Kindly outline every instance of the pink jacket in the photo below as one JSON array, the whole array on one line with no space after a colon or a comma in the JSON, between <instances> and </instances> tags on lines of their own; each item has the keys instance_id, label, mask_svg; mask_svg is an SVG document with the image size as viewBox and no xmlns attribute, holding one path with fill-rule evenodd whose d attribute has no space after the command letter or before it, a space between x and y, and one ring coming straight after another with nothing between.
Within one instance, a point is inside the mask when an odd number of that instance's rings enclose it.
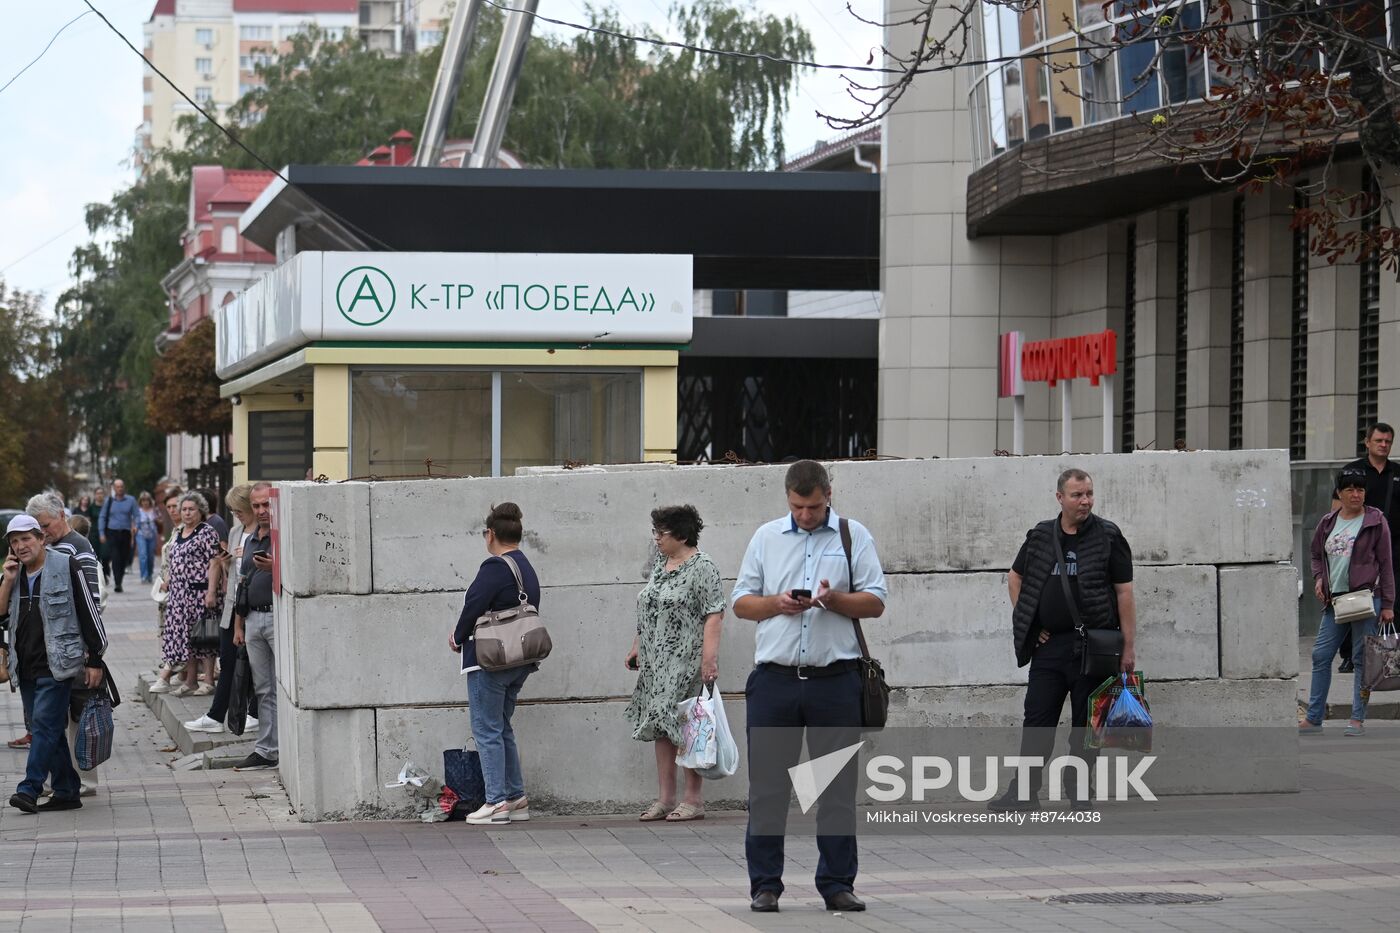
<instances>
[{"instance_id":1,"label":"pink jacket","mask_svg":"<svg viewBox=\"0 0 1400 933\"><path fill-rule=\"evenodd\" d=\"M1383 609L1393 609L1395 600L1395 586L1391 534L1386 521L1380 510L1366 505L1362 526L1358 533L1351 558L1347 591L1371 588L1380 599ZM1326 515L1318 524L1311 542L1311 566L1313 578L1322 582L1327 604L1331 603L1330 574L1324 549L1325 542L1334 527L1340 510L1334 510Z\"/></svg>"}]
</instances>

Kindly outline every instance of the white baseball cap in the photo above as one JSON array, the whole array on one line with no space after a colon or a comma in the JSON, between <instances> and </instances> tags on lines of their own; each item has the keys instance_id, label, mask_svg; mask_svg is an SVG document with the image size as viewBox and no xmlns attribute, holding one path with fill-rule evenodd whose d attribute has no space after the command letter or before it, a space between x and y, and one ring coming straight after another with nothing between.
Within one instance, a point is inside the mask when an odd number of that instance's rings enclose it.
<instances>
[{"instance_id":1,"label":"white baseball cap","mask_svg":"<svg viewBox=\"0 0 1400 933\"><path fill-rule=\"evenodd\" d=\"M42 534L42 530L39 524L35 518L27 514L20 514L11 519L6 530L5 535L7 539L12 534L24 532L38 532Z\"/></svg>"}]
</instances>

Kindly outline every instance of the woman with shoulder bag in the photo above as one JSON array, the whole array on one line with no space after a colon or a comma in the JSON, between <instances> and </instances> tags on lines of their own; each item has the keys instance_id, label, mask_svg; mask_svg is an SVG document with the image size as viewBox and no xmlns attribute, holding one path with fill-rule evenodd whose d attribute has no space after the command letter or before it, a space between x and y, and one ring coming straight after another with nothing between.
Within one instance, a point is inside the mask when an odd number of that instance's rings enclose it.
<instances>
[{"instance_id":1,"label":"woman with shoulder bag","mask_svg":"<svg viewBox=\"0 0 1400 933\"><path fill-rule=\"evenodd\" d=\"M150 691L154 693L173 692L170 681L175 664L187 663L184 685L173 691L175 695L208 695L214 692L213 676L214 654L212 649L193 649L191 637L195 627L207 612L220 610L219 584L223 568L218 533L205 520L210 507L202 495L190 491L179 499L179 513L182 525L172 538L167 559L167 574L160 585L168 594L162 638L164 665ZM201 666L206 667L206 675L197 689L190 689L196 673Z\"/></svg>"},{"instance_id":2,"label":"woman with shoulder bag","mask_svg":"<svg viewBox=\"0 0 1400 933\"><path fill-rule=\"evenodd\" d=\"M466 817L466 822L478 825L501 825L530 819L515 734L511 722L518 695L527 677L539 667L537 663L501 670L485 670L479 666L473 633L478 620L489 611L511 609L520 605L522 588L531 606L539 607L541 595L537 574L519 547L523 535L522 514L518 505L508 502L492 507L482 534L490 556L482 563L464 598L464 605L453 635L449 637L449 648L462 654L462 669L468 681L470 723L482 769L486 793L484 805Z\"/></svg>"},{"instance_id":3,"label":"woman with shoulder bag","mask_svg":"<svg viewBox=\"0 0 1400 933\"><path fill-rule=\"evenodd\" d=\"M1298 725L1301 734L1321 733L1331 678L1330 662L1349 627L1352 636L1354 673L1352 715L1344 735L1363 736L1367 697L1363 696L1363 660L1365 636L1377 633L1377 615L1382 624L1393 624L1395 591L1390 529L1381 511L1365 505L1366 475L1361 469L1347 468L1338 475L1337 488L1342 507L1326 515L1317 526L1311 542L1311 565L1315 594L1324 607L1312 655L1313 667L1310 700L1305 720Z\"/></svg>"},{"instance_id":4,"label":"woman with shoulder bag","mask_svg":"<svg viewBox=\"0 0 1400 933\"><path fill-rule=\"evenodd\" d=\"M233 618L240 587L247 584L236 569L241 566L244 547L253 533L247 529L256 527L250 499L252 486L245 482L234 487L226 494L225 501L235 520L229 535L229 549L219 557L225 566L223 577L226 582L220 621L219 674L210 709L205 715L183 724L187 730L214 733L224 732L238 650L233 640ZM257 698L255 694L251 697L244 734L257 734Z\"/></svg>"},{"instance_id":5,"label":"woman with shoulder bag","mask_svg":"<svg viewBox=\"0 0 1400 933\"><path fill-rule=\"evenodd\" d=\"M703 819L703 778L693 769L685 769L684 799L676 806L676 756L682 740L678 703L699 693L702 683L713 684L718 674L718 655L725 599L720 572L710 557L698 549L698 536L704 525L697 511L692 505L658 508L651 513L653 538L659 551L648 582L638 597L636 637L624 663L639 676L625 715L634 728L633 739L654 743L659 789L658 799L639 816L640 821L685 821Z\"/></svg>"}]
</instances>

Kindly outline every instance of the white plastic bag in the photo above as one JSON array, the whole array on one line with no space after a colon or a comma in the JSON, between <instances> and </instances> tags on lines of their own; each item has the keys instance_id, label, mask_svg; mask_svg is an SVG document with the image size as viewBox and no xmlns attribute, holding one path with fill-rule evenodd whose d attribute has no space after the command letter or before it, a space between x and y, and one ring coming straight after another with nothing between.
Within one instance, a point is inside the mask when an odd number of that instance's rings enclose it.
<instances>
[{"instance_id":1,"label":"white plastic bag","mask_svg":"<svg viewBox=\"0 0 1400 933\"><path fill-rule=\"evenodd\" d=\"M722 694L711 687L712 697L710 711L715 724L715 733L716 763L713 767L697 769L701 777L708 779L718 779L734 775L737 771L739 760L739 752L728 722L723 703Z\"/></svg>"},{"instance_id":2,"label":"white plastic bag","mask_svg":"<svg viewBox=\"0 0 1400 933\"><path fill-rule=\"evenodd\" d=\"M717 762L717 748L715 738L716 722L713 711L715 700L705 698L702 690L701 695L681 701L677 706L682 741L677 749L676 764L682 767L698 770L715 767Z\"/></svg>"}]
</instances>

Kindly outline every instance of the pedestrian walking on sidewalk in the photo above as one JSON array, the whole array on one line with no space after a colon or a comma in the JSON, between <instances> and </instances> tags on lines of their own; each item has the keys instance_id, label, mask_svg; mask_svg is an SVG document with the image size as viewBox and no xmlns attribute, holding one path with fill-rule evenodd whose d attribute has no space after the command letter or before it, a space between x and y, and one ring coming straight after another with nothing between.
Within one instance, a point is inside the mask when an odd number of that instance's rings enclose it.
<instances>
[{"instance_id":1,"label":"pedestrian walking on sidewalk","mask_svg":"<svg viewBox=\"0 0 1400 933\"><path fill-rule=\"evenodd\" d=\"M473 632L478 619L488 611L510 609L519 605L521 591L538 610L542 593L536 572L519 546L523 536L523 514L516 503L506 502L492 507L482 534L489 556L481 565L465 595L463 607L453 634L449 638L450 649L461 654L462 671L467 675L470 722L482 768L486 794L484 805L467 816L467 822L479 825L501 825L529 819L528 802L512 718L522 685L539 664L531 664L504 670L487 671L478 666Z\"/></svg>"},{"instance_id":2,"label":"pedestrian walking on sidewalk","mask_svg":"<svg viewBox=\"0 0 1400 933\"><path fill-rule=\"evenodd\" d=\"M1363 442L1367 454L1342 468L1360 470L1366 477L1365 505L1381 510L1391 531L1392 545L1392 566L1400 566L1400 534L1395 533L1400 520L1400 464L1389 459L1394 439L1394 429L1389 423L1377 422L1368 428ZM1337 673L1353 673L1354 640L1348 626L1338 648L1338 656L1342 659ZM1334 489L1331 507L1334 511L1341 506L1340 491Z\"/></svg>"},{"instance_id":3,"label":"pedestrian walking on sidewalk","mask_svg":"<svg viewBox=\"0 0 1400 933\"><path fill-rule=\"evenodd\" d=\"M154 568L154 558L159 535L158 513L151 493L142 491L138 498L138 507L136 538L140 579L142 584L152 584Z\"/></svg>"},{"instance_id":4,"label":"pedestrian walking on sidewalk","mask_svg":"<svg viewBox=\"0 0 1400 933\"><path fill-rule=\"evenodd\" d=\"M872 535L862 524L839 517L832 507L832 486L826 468L813 460L792 463L784 480L789 513L760 527L748 545L731 598L735 616L756 622L755 666L747 681L747 727L750 785L745 847L753 911L777 912L782 891L787 813L792 787L787 768L798 765L804 734L811 759L833 753L859 740L862 712L861 648L853 620L881 617L888 592ZM855 814L858 763L853 757L819 797L817 815L819 857L814 881L828 911L863 911L866 905L853 892L858 865Z\"/></svg>"},{"instance_id":5,"label":"pedestrian walking on sidewalk","mask_svg":"<svg viewBox=\"0 0 1400 933\"><path fill-rule=\"evenodd\" d=\"M1377 615L1382 623L1393 623L1395 591L1391 531L1381 510L1366 505L1367 472L1348 466L1339 473L1336 487L1341 499L1340 507L1328 513L1319 523L1312 538L1310 549L1314 592L1324 608L1315 640L1310 700L1305 718L1299 725L1300 734L1321 733L1332 675L1330 661L1346 631L1352 634L1354 675L1351 719L1343 734L1356 737L1365 734L1366 699L1363 693L1365 635L1377 632ZM1374 613L1366 618L1343 623L1336 622L1335 597L1360 590L1371 591Z\"/></svg>"},{"instance_id":6,"label":"pedestrian walking on sidewalk","mask_svg":"<svg viewBox=\"0 0 1400 933\"><path fill-rule=\"evenodd\" d=\"M1008 574L1014 644L1018 666L1030 665L1025 701L1020 755L1049 760L1066 697L1071 701L1070 754L1083 760L1091 772L1097 752L1084 749L1084 730L1088 722L1088 697L1108 676L1135 669L1136 616L1131 548L1117 525L1094 514L1094 488L1090 475L1073 467L1061 473L1055 488L1060 514L1031 528ZM1084 660L1090 646L1088 630L1118 630L1121 634L1121 659L1114 670L1096 670ZM993 811L1038 810L1043 768L1030 768L1028 788L1014 785L987 806ZM1077 810L1092 810L1092 795L1070 788L1071 805Z\"/></svg>"},{"instance_id":7,"label":"pedestrian walking on sidewalk","mask_svg":"<svg viewBox=\"0 0 1400 933\"><path fill-rule=\"evenodd\" d=\"M718 677L718 657L725 600L720 572L710 557L698 549L698 536L704 525L697 510L691 504L654 509L651 514L652 533L658 552L648 582L638 596L637 632L624 665L639 676L625 715L634 728L633 739L654 743L659 789L657 800L640 815L641 821L686 821L704 818L702 777L692 769L684 769L684 795L679 807L676 803L676 756L682 740L677 704L700 693L702 684L713 684Z\"/></svg>"},{"instance_id":8,"label":"pedestrian walking on sidewalk","mask_svg":"<svg viewBox=\"0 0 1400 933\"><path fill-rule=\"evenodd\" d=\"M262 770L276 767L279 761L277 718L275 651L276 638L273 611L272 541L270 528L272 483L258 482L252 485L249 496L256 530L244 543L243 557L237 565L239 576L246 578L248 613L246 618L235 612L233 619L235 645L246 649L257 701L257 737L253 751L237 766L236 770Z\"/></svg>"},{"instance_id":9,"label":"pedestrian walking on sidewalk","mask_svg":"<svg viewBox=\"0 0 1400 933\"><path fill-rule=\"evenodd\" d=\"M118 477L112 483L112 494L102 505L98 520L99 535L111 566L115 592L122 593L125 572L129 569L134 551L133 546L137 528L138 505L134 498L126 495L124 481Z\"/></svg>"},{"instance_id":10,"label":"pedestrian walking on sidewalk","mask_svg":"<svg viewBox=\"0 0 1400 933\"><path fill-rule=\"evenodd\" d=\"M103 684L102 655L108 645L100 614L79 566L66 552L46 547L41 527L32 516L25 514L12 519L5 532L10 551L0 578L0 607L5 607L5 628L11 636L12 682L18 682L32 723L33 738L29 750L25 774L9 804L26 813L81 808L79 775L74 768L66 730L72 688L79 685L94 690ZM52 782L53 796L43 804L37 803L46 782Z\"/></svg>"}]
</instances>

